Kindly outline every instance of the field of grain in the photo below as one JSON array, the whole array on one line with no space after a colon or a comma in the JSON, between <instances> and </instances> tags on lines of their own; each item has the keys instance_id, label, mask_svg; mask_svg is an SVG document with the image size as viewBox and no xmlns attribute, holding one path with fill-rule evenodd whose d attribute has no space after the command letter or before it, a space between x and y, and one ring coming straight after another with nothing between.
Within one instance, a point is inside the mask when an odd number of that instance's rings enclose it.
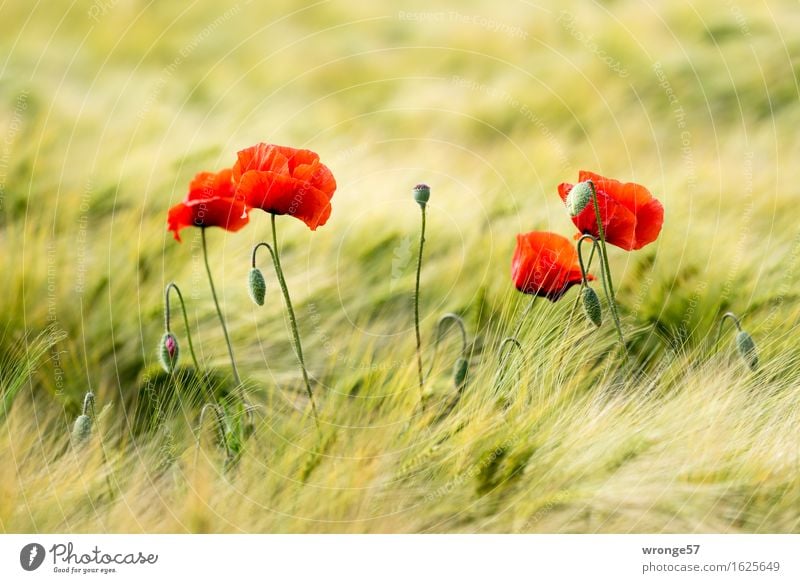
<instances>
[{"instance_id":1,"label":"field of grain","mask_svg":"<svg viewBox=\"0 0 800 583\"><path fill-rule=\"evenodd\" d=\"M794 210L800 198L800 13L795 2L679 1L538 2L315 2L158 3L132 0L98 0L63 4L4 2L0 10L0 532L165 532L394 533L796 532L800 531L800 230ZM241 232L208 229L211 265L247 397L253 405L252 430L233 463L227 463L211 422L199 423L207 385L190 361L182 317L172 320L182 348L181 367L170 376L158 364L166 283L175 281L184 293L197 357L219 400L236 391L203 263L199 229L186 229L179 245L166 230L166 216L197 172L230 166L238 150L261 141L313 149L338 179L331 221L314 233L290 217L279 217L281 252L320 415L319 433L311 418L277 279L262 255L267 303L257 307L247 295L252 245L270 237L269 215L258 212ZM537 301L519 330L520 350L499 365L498 350L530 300L513 286L509 269L517 233L545 229L571 237L575 230L555 189L583 169L646 185L665 206L664 229L656 242L635 253L609 248L628 356L619 351L611 321L596 330L574 307L575 289L558 302ZM425 367L431 370L420 407L413 306L420 213L411 190L420 181L432 185L419 299ZM465 320L470 371L459 400L450 373L460 348L457 334L447 334L432 362L437 320L449 312ZM715 345L720 316L733 310L756 343L761 366L753 373L737 355L732 326ZM96 396L96 414L89 443L76 447L69 436L87 390Z\"/></svg>"}]
</instances>

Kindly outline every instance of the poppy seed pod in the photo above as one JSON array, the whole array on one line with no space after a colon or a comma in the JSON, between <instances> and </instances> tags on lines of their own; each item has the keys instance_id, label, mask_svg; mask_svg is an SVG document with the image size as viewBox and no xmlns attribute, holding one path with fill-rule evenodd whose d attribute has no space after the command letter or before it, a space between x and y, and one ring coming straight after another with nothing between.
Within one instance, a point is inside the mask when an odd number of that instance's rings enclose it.
<instances>
[{"instance_id":1,"label":"poppy seed pod","mask_svg":"<svg viewBox=\"0 0 800 583\"><path fill-rule=\"evenodd\" d=\"M586 285L581 292L581 298L584 312L587 317L596 327L600 327L602 323L602 312L600 300L594 289Z\"/></svg>"},{"instance_id":2,"label":"poppy seed pod","mask_svg":"<svg viewBox=\"0 0 800 583\"><path fill-rule=\"evenodd\" d=\"M177 338L170 332L166 332L162 338L159 349L159 358L163 368L166 372L171 373L175 368L177 364L179 356L179 346Z\"/></svg>"},{"instance_id":3,"label":"poppy seed pod","mask_svg":"<svg viewBox=\"0 0 800 583\"><path fill-rule=\"evenodd\" d=\"M266 286L265 279L261 271L257 268L250 269L248 287L249 294L254 303L260 306L264 305Z\"/></svg>"},{"instance_id":4,"label":"poppy seed pod","mask_svg":"<svg viewBox=\"0 0 800 583\"><path fill-rule=\"evenodd\" d=\"M424 208L429 200L430 196L430 187L425 184L419 184L415 186L413 191L415 200L420 206Z\"/></svg>"},{"instance_id":5,"label":"poppy seed pod","mask_svg":"<svg viewBox=\"0 0 800 583\"><path fill-rule=\"evenodd\" d=\"M454 382L457 389L460 390L465 386L468 370L468 360L462 356L457 359L454 365L453 374Z\"/></svg>"},{"instance_id":6,"label":"poppy seed pod","mask_svg":"<svg viewBox=\"0 0 800 583\"><path fill-rule=\"evenodd\" d=\"M753 339L750 334L742 330L737 333L736 340L737 348L742 358L751 370L755 371L758 369L759 361L754 340Z\"/></svg>"},{"instance_id":7,"label":"poppy seed pod","mask_svg":"<svg viewBox=\"0 0 800 583\"><path fill-rule=\"evenodd\" d=\"M83 413L82 415L78 416L74 424L72 432L72 438L75 444L82 444L88 439L91 433L91 420L89 416Z\"/></svg>"},{"instance_id":8,"label":"poppy seed pod","mask_svg":"<svg viewBox=\"0 0 800 583\"><path fill-rule=\"evenodd\" d=\"M592 194L592 186L587 180L574 185L567 195L565 203L568 211L572 217L579 215L587 206L591 202Z\"/></svg>"}]
</instances>

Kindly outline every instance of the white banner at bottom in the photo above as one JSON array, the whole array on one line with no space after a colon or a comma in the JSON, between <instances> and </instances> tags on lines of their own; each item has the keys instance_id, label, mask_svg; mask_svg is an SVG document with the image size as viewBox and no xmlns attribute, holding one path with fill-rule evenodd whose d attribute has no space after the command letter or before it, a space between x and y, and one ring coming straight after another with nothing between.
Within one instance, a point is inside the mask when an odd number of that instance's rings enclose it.
<instances>
[{"instance_id":1,"label":"white banner at bottom","mask_svg":"<svg viewBox=\"0 0 800 583\"><path fill-rule=\"evenodd\" d=\"M34 581L102 581L112 583L151 581L180 581L190 577L200 581L314 581L357 583L475 581L483 583L509 581L625 581L800 582L800 535L1 535L0 540L0 582Z\"/></svg>"}]
</instances>

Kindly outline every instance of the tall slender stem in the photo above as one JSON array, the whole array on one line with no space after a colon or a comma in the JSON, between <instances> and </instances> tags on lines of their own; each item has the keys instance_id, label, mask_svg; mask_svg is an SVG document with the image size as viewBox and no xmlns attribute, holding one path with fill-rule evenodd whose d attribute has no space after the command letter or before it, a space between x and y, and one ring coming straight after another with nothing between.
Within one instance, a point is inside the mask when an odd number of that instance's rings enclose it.
<instances>
[{"instance_id":1,"label":"tall slender stem","mask_svg":"<svg viewBox=\"0 0 800 583\"><path fill-rule=\"evenodd\" d=\"M206 229L204 226L201 230L202 245L205 265L212 295L216 309L224 335L228 350L235 382L237 386L242 385L235 362L233 350L224 317L221 310L218 300L208 259L206 236Z\"/></svg>"},{"instance_id":2,"label":"tall slender stem","mask_svg":"<svg viewBox=\"0 0 800 583\"><path fill-rule=\"evenodd\" d=\"M310 401L315 422L318 430L319 428L319 422L317 410L308 374L305 365L301 342L294 310L291 301L283 270L280 261L280 257L276 231L276 215L271 213L271 221L273 244L271 251L276 272L286 305L293 334L295 352L299 362L308 397Z\"/></svg>"},{"instance_id":3,"label":"tall slender stem","mask_svg":"<svg viewBox=\"0 0 800 583\"><path fill-rule=\"evenodd\" d=\"M190 354L196 371L199 373L200 369L193 346L192 338L185 303L181 292L178 286L174 282L170 282L167 286L165 292L165 327L167 332L171 332L171 328L170 317L171 313L170 306L170 291L174 290L179 299L184 321Z\"/></svg>"},{"instance_id":4,"label":"tall slender stem","mask_svg":"<svg viewBox=\"0 0 800 583\"><path fill-rule=\"evenodd\" d=\"M626 352L625 342L617 309L615 295L608 258L607 247L605 239L605 231L603 227L596 190L593 181L588 181L592 194L592 199L599 236L601 244L601 258L602 266L605 272L604 282L606 286L606 292L608 295L613 319L618 333L621 345Z\"/></svg>"},{"instance_id":5,"label":"tall slender stem","mask_svg":"<svg viewBox=\"0 0 800 583\"><path fill-rule=\"evenodd\" d=\"M420 326L419 305L420 285L423 250L425 239L426 217L426 209L425 205L420 205L422 221L420 234L419 251L416 274L416 280L414 300L415 310L415 319L416 347L419 377L420 399L424 391L424 379L422 357L422 352Z\"/></svg>"}]
</instances>

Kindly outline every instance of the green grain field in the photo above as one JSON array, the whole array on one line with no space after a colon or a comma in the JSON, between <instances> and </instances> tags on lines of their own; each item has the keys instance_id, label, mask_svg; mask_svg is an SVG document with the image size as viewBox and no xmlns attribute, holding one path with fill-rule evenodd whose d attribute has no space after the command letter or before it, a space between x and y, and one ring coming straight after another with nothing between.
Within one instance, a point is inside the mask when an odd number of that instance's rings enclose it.
<instances>
[{"instance_id":1,"label":"green grain field","mask_svg":"<svg viewBox=\"0 0 800 583\"><path fill-rule=\"evenodd\" d=\"M425 2L158 2L104 0L51 3L10 0L0 8L0 532L535 533L800 532L800 189L800 12L795 1ZM314 233L294 218L278 217L281 251L320 415L319 434L310 414L275 273L261 256L268 291L262 308L247 297L251 246L270 237L269 215L258 211L240 233L208 229L212 269L252 412L252 432L231 464L210 420L199 425L207 390L223 401L236 391L203 263L199 229L184 230L181 245L165 230L167 209L182 199L195 173L231 166L238 150L261 141L313 149L339 182L329 222ZM597 330L575 309L576 288L557 303L539 300L521 325L518 349L500 365L497 352L530 299L514 289L509 270L517 233L545 229L571 237L575 230L555 189L583 169L646 185L666 208L660 239L638 252L609 251L629 355L620 352L610 319ZM201 373L190 362L182 316L172 319L183 352L179 369L170 376L158 364L165 286L173 280L183 291ZM420 211L410 192L418 181L432 185L419 299L425 367L431 369L420 406L413 307ZM460 348L457 334L446 334L433 361L437 320L447 312L463 317L468 335L469 374L459 399L451 371ZM716 345L720 316L733 310L756 343L761 366L753 373L739 357L729 322ZM86 391L96 394L96 414L89 442L79 447L70 437Z\"/></svg>"}]
</instances>

